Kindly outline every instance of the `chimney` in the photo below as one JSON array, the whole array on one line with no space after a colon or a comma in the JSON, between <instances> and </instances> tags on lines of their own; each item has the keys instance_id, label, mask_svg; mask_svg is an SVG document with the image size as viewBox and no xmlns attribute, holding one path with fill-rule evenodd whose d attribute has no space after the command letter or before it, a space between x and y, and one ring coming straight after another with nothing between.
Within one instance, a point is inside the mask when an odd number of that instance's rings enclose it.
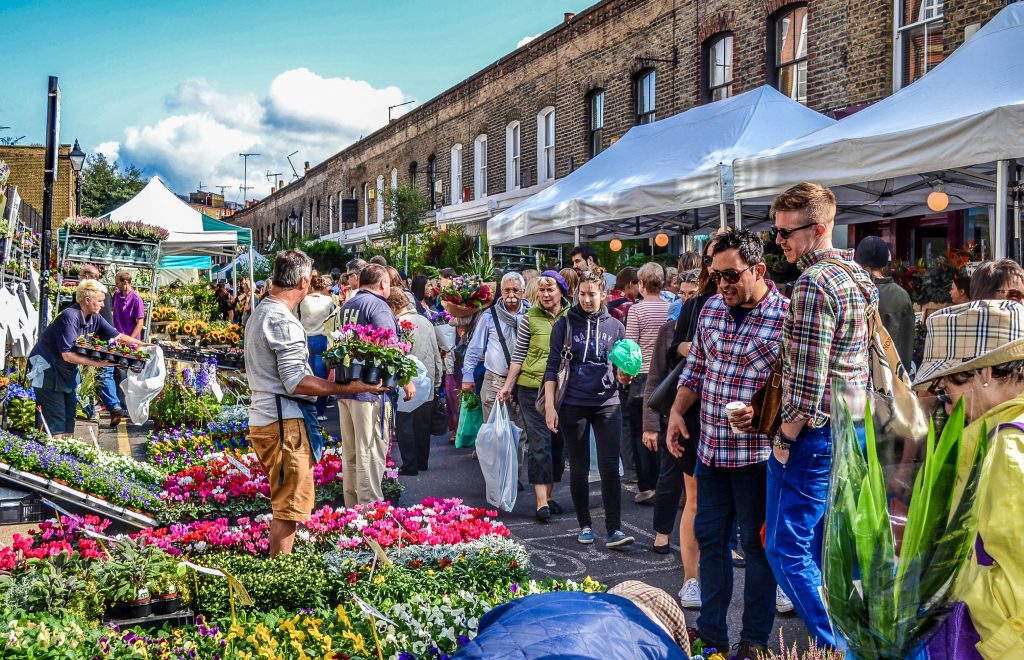
<instances>
[{"instance_id":1,"label":"chimney","mask_svg":"<svg viewBox=\"0 0 1024 660\"><path fill-rule=\"evenodd\" d=\"M575 17L575 13L573 12L565 12L564 15L564 23L568 23Z\"/></svg>"},{"instance_id":2,"label":"chimney","mask_svg":"<svg viewBox=\"0 0 1024 660\"><path fill-rule=\"evenodd\" d=\"M277 189L275 188L277 187L272 187L271 190L271 195L275 194Z\"/></svg>"},{"instance_id":3,"label":"chimney","mask_svg":"<svg viewBox=\"0 0 1024 660\"><path fill-rule=\"evenodd\" d=\"M306 172L307 174L310 169L310 165L309 161L305 161L304 164L304 175Z\"/></svg>"},{"instance_id":4,"label":"chimney","mask_svg":"<svg viewBox=\"0 0 1024 660\"><path fill-rule=\"evenodd\" d=\"M279 180L278 185L278 190L283 189L285 186L285 180Z\"/></svg>"}]
</instances>

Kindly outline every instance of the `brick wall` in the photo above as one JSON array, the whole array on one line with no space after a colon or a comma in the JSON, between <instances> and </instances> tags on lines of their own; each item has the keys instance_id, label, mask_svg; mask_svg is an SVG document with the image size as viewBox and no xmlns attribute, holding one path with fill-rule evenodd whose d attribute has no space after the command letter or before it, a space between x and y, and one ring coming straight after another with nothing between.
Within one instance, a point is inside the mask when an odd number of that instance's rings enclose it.
<instances>
[{"instance_id":1,"label":"brick wall","mask_svg":"<svg viewBox=\"0 0 1024 660\"><path fill-rule=\"evenodd\" d=\"M881 99L892 92L892 0L812 0L806 4L787 0L604 0L420 106L308 171L304 177L233 217L232 222L255 229L260 247L280 231L291 209L307 218L318 200L326 232L328 199L333 199L336 229L338 197L356 191L359 202L359 227L364 223L364 184L374 187L379 174L389 186L391 169L397 168L400 184L409 181L409 163L417 162L417 186L428 195L428 160L433 157L443 193L438 202L451 203L451 146L462 144L462 183L474 189L474 141L479 134L488 135L488 194L506 191L506 125L520 121L522 178L537 181L537 113L547 106L556 108L556 177L562 177L589 158L587 95L597 89L604 90L604 148L636 123L635 76L650 68L657 72L657 118L679 113L702 102L702 57L707 38L728 31L734 35L734 94L765 84L772 17L801 3L808 7L807 105L826 114ZM988 19L1001 7L1001 0L946 0L947 48L962 41L964 26ZM371 199L369 218L376 225L376 205Z\"/></svg>"},{"instance_id":2,"label":"brick wall","mask_svg":"<svg viewBox=\"0 0 1024 660\"><path fill-rule=\"evenodd\" d=\"M4 160L11 168L8 184L11 188L16 186L23 201L31 206L41 214L43 210L43 203L45 147L39 146L0 145L0 160ZM58 176L53 188L53 207L52 220L55 227L60 225L66 217L74 214L76 189L75 176L68 155L71 149L70 145L61 145L60 151Z\"/></svg>"}]
</instances>

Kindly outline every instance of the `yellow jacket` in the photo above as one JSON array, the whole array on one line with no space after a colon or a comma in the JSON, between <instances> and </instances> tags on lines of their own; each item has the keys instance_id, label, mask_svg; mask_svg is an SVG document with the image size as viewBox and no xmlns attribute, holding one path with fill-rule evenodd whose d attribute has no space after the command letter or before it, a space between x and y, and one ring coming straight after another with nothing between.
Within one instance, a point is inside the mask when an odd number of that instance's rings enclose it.
<instances>
[{"instance_id":1,"label":"yellow jacket","mask_svg":"<svg viewBox=\"0 0 1024 660\"><path fill-rule=\"evenodd\" d=\"M978 520L978 534L982 540L985 552L994 560L987 566L979 565L977 553L972 552L955 587L955 596L966 604L982 641L976 647L984 658L1005 660L1024 659L1024 432L1010 427L994 435L982 468L974 510ZM991 433L999 424L1024 421L1024 393L1016 398L997 406L966 428L961 467L966 459L968 464L979 439L983 421ZM960 479L964 479L967 473L961 468Z\"/></svg>"}]
</instances>

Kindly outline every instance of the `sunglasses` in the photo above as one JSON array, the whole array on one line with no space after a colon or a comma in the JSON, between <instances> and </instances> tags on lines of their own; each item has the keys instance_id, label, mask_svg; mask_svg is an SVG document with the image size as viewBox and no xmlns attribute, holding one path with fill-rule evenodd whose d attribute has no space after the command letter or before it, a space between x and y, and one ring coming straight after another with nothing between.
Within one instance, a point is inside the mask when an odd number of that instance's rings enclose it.
<instances>
[{"instance_id":1,"label":"sunglasses","mask_svg":"<svg viewBox=\"0 0 1024 660\"><path fill-rule=\"evenodd\" d=\"M818 225L820 223L811 223L792 229L786 229L773 226L769 229L770 239L773 243L779 235L785 240L787 240L796 232L810 228Z\"/></svg>"},{"instance_id":2,"label":"sunglasses","mask_svg":"<svg viewBox=\"0 0 1024 660\"><path fill-rule=\"evenodd\" d=\"M1004 296L1008 300L1020 302L1024 301L1024 292L1016 289L997 289L996 293Z\"/></svg>"},{"instance_id":3,"label":"sunglasses","mask_svg":"<svg viewBox=\"0 0 1024 660\"><path fill-rule=\"evenodd\" d=\"M739 280L743 273L754 268L754 266L750 266L739 271L734 270L718 271L713 271L709 273L709 279L717 285L723 280L730 284L736 284Z\"/></svg>"},{"instance_id":4,"label":"sunglasses","mask_svg":"<svg viewBox=\"0 0 1024 660\"><path fill-rule=\"evenodd\" d=\"M703 257L703 264L706 268L707 266L709 269L713 262L713 255L706 255L704 256Z\"/></svg>"}]
</instances>

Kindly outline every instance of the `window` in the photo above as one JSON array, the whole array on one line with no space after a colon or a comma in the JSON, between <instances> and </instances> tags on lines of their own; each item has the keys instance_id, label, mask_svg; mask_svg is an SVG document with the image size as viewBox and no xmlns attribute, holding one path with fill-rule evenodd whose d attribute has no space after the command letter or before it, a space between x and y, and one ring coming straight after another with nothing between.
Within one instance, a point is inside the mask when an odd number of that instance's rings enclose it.
<instances>
[{"instance_id":1,"label":"window","mask_svg":"<svg viewBox=\"0 0 1024 660\"><path fill-rule=\"evenodd\" d=\"M596 90L589 95L588 100L589 142L589 149L591 157L598 155L603 149L604 100L604 90Z\"/></svg>"},{"instance_id":2,"label":"window","mask_svg":"<svg viewBox=\"0 0 1024 660\"><path fill-rule=\"evenodd\" d=\"M451 204L456 204L462 201L462 144L455 144L451 149L450 179L451 193L450 191Z\"/></svg>"},{"instance_id":3,"label":"window","mask_svg":"<svg viewBox=\"0 0 1024 660\"><path fill-rule=\"evenodd\" d=\"M540 112L537 117L537 182L541 183L555 178L555 108L547 107Z\"/></svg>"},{"instance_id":4,"label":"window","mask_svg":"<svg viewBox=\"0 0 1024 660\"><path fill-rule=\"evenodd\" d=\"M435 190L436 186L436 160L433 154L428 157L427 165L428 189L429 200L431 208L435 208L436 206Z\"/></svg>"},{"instance_id":5,"label":"window","mask_svg":"<svg viewBox=\"0 0 1024 660\"><path fill-rule=\"evenodd\" d=\"M365 182L363 188L364 210L363 226L367 226L370 222L369 217L369 211L371 204L369 184Z\"/></svg>"},{"instance_id":6,"label":"window","mask_svg":"<svg viewBox=\"0 0 1024 660\"><path fill-rule=\"evenodd\" d=\"M488 156L487 149L487 135L484 134L477 137L474 143L474 198L477 199L484 197L488 194L487 189Z\"/></svg>"},{"instance_id":7,"label":"window","mask_svg":"<svg viewBox=\"0 0 1024 660\"><path fill-rule=\"evenodd\" d=\"M642 125L651 123L656 121L656 70L649 70L641 73L637 78L635 86L636 92L637 123Z\"/></svg>"},{"instance_id":8,"label":"window","mask_svg":"<svg viewBox=\"0 0 1024 660\"><path fill-rule=\"evenodd\" d=\"M374 222L379 222L384 218L384 176L379 174L376 181L376 209Z\"/></svg>"},{"instance_id":9,"label":"window","mask_svg":"<svg viewBox=\"0 0 1024 660\"><path fill-rule=\"evenodd\" d=\"M414 186L417 186L417 162L413 161L409 166L408 170L410 183Z\"/></svg>"},{"instance_id":10,"label":"window","mask_svg":"<svg viewBox=\"0 0 1024 660\"><path fill-rule=\"evenodd\" d=\"M732 96L733 68L733 34L721 34L713 37L707 42L705 53L706 60L705 75L705 101L718 101Z\"/></svg>"},{"instance_id":11,"label":"window","mask_svg":"<svg viewBox=\"0 0 1024 660\"><path fill-rule=\"evenodd\" d=\"M773 40L772 47L768 49L772 57L771 80L780 92L801 103L807 103L807 5L800 5L786 8L775 17L769 31Z\"/></svg>"},{"instance_id":12,"label":"window","mask_svg":"<svg viewBox=\"0 0 1024 660\"><path fill-rule=\"evenodd\" d=\"M944 52L943 29L943 0L897 0L896 33L894 58L895 66L894 84L896 89L911 83L918 79L942 61Z\"/></svg>"},{"instance_id":13,"label":"window","mask_svg":"<svg viewBox=\"0 0 1024 660\"><path fill-rule=\"evenodd\" d=\"M520 130L520 121L512 121L506 128L505 134L506 144L506 191L510 191L519 189L521 185Z\"/></svg>"},{"instance_id":14,"label":"window","mask_svg":"<svg viewBox=\"0 0 1024 660\"><path fill-rule=\"evenodd\" d=\"M398 187L398 172L397 168L393 168L390 177L390 183L389 206L391 206L389 215L391 220L394 222L397 218L397 207L394 205L397 198L396 195Z\"/></svg>"}]
</instances>

